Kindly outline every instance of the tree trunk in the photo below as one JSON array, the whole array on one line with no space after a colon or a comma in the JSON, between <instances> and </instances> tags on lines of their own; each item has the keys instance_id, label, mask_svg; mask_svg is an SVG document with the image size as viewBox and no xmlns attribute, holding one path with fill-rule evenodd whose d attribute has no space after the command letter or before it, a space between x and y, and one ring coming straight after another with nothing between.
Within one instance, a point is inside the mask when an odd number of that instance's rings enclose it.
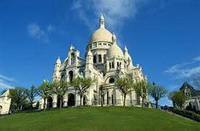
<instances>
[{"instance_id":1,"label":"tree trunk","mask_svg":"<svg viewBox=\"0 0 200 131\"><path fill-rule=\"evenodd\" d=\"M103 108L103 96L101 96L101 105Z\"/></svg>"},{"instance_id":2,"label":"tree trunk","mask_svg":"<svg viewBox=\"0 0 200 131\"><path fill-rule=\"evenodd\" d=\"M62 98L60 98L60 110L62 107Z\"/></svg>"},{"instance_id":3,"label":"tree trunk","mask_svg":"<svg viewBox=\"0 0 200 131\"><path fill-rule=\"evenodd\" d=\"M44 98L44 101L43 110L46 110L46 98Z\"/></svg>"},{"instance_id":4,"label":"tree trunk","mask_svg":"<svg viewBox=\"0 0 200 131\"><path fill-rule=\"evenodd\" d=\"M156 109L158 109L158 100L156 100Z\"/></svg>"},{"instance_id":5,"label":"tree trunk","mask_svg":"<svg viewBox=\"0 0 200 131\"><path fill-rule=\"evenodd\" d=\"M125 106L126 102L126 94L124 94L124 99L123 106Z\"/></svg>"},{"instance_id":6,"label":"tree trunk","mask_svg":"<svg viewBox=\"0 0 200 131\"><path fill-rule=\"evenodd\" d=\"M23 107L23 105L20 105L20 111L22 111Z\"/></svg>"},{"instance_id":7,"label":"tree trunk","mask_svg":"<svg viewBox=\"0 0 200 131\"><path fill-rule=\"evenodd\" d=\"M80 106L82 106L82 95L80 95Z\"/></svg>"},{"instance_id":8,"label":"tree trunk","mask_svg":"<svg viewBox=\"0 0 200 131\"><path fill-rule=\"evenodd\" d=\"M32 110L33 106L32 108L32 103L34 102L30 102L30 110Z\"/></svg>"},{"instance_id":9,"label":"tree trunk","mask_svg":"<svg viewBox=\"0 0 200 131\"><path fill-rule=\"evenodd\" d=\"M20 110L20 103L17 107L17 112L21 111Z\"/></svg>"},{"instance_id":10,"label":"tree trunk","mask_svg":"<svg viewBox=\"0 0 200 131\"><path fill-rule=\"evenodd\" d=\"M144 97L142 97L142 107L144 107Z\"/></svg>"}]
</instances>

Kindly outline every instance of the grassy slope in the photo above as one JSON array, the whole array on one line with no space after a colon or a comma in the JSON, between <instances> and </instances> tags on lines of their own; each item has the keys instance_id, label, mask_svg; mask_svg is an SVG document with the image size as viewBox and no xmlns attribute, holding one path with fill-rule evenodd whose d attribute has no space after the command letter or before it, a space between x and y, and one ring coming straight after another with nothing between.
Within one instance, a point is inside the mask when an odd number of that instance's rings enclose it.
<instances>
[{"instance_id":1,"label":"grassy slope","mask_svg":"<svg viewBox=\"0 0 200 131\"><path fill-rule=\"evenodd\" d=\"M0 131L17 130L49 130L93 130L91 131L98 130L156 130L177 130L175 131L182 130L180 131L189 130L200 130L200 123L195 122L183 119L184 118L177 117L161 111L153 109L134 108L126 107L127 108L119 107L89 107L87 108L73 108L58 110L54 110L42 112L24 113L20 113L1 118L0 119Z\"/></svg>"}]
</instances>

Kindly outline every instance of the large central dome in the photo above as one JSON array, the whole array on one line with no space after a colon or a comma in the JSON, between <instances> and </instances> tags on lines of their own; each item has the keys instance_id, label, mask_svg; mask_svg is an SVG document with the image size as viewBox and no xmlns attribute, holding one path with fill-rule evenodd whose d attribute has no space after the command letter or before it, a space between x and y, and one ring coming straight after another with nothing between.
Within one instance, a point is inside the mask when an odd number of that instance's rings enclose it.
<instances>
[{"instance_id":1,"label":"large central dome","mask_svg":"<svg viewBox=\"0 0 200 131\"><path fill-rule=\"evenodd\" d=\"M112 42L112 35L107 29L103 28L100 28L96 30L92 35L90 41L90 43L94 42L103 41L108 42Z\"/></svg>"},{"instance_id":2,"label":"large central dome","mask_svg":"<svg viewBox=\"0 0 200 131\"><path fill-rule=\"evenodd\" d=\"M100 25L99 29L96 30L92 35L89 42L90 43L101 41L106 42L112 42L112 33L110 32L105 28L104 19L103 15L101 15L100 20Z\"/></svg>"}]
</instances>

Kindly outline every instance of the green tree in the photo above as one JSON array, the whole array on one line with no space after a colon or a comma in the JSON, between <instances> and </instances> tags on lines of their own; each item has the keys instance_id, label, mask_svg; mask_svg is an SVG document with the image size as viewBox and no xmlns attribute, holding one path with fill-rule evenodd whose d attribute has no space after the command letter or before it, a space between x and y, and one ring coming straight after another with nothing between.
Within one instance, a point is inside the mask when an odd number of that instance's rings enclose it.
<instances>
[{"instance_id":1,"label":"green tree","mask_svg":"<svg viewBox=\"0 0 200 131\"><path fill-rule=\"evenodd\" d=\"M123 97L124 102L123 100L123 106L127 105L126 104L126 95L133 90L134 84L133 86L133 81L132 77L124 77L122 78L118 78L116 82L115 81L115 85L120 91L121 89L121 91L123 94L124 99Z\"/></svg>"},{"instance_id":2,"label":"green tree","mask_svg":"<svg viewBox=\"0 0 200 131\"><path fill-rule=\"evenodd\" d=\"M84 95L87 91L87 89L91 86L94 81L93 79L89 78L82 78L79 77L75 78L72 82L72 84L76 90L77 90L80 97L80 106L82 106L82 99Z\"/></svg>"},{"instance_id":3,"label":"green tree","mask_svg":"<svg viewBox=\"0 0 200 131\"><path fill-rule=\"evenodd\" d=\"M154 98L154 99L156 103L156 108L158 108L158 101L167 94L167 90L163 87L161 86L157 86L153 81L153 84L150 84L148 85L149 89L148 87L149 93L149 95Z\"/></svg>"},{"instance_id":4,"label":"green tree","mask_svg":"<svg viewBox=\"0 0 200 131\"><path fill-rule=\"evenodd\" d=\"M175 105L176 105L181 109L182 109L185 102L185 101L189 99L190 98L186 95L185 95L183 91L174 91L176 92L172 92L170 96L170 98L174 104Z\"/></svg>"},{"instance_id":5,"label":"green tree","mask_svg":"<svg viewBox=\"0 0 200 131\"><path fill-rule=\"evenodd\" d=\"M34 85L32 86L31 87L31 88L27 90L27 97L29 101L30 109L31 110L32 110L34 101L36 96L37 96L37 89Z\"/></svg>"},{"instance_id":6,"label":"green tree","mask_svg":"<svg viewBox=\"0 0 200 131\"><path fill-rule=\"evenodd\" d=\"M138 97L139 95L142 99L142 107L144 107L144 101L147 97L147 82L145 81L142 81L135 83L134 86L135 91Z\"/></svg>"},{"instance_id":7,"label":"green tree","mask_svg":"<svg viewBox=\"0 0 200 131\"><path fill-rule=\"evenodd\" d=\"M46 81L43 81L42 85L39 86L37 91L38 95L42 97L44 101L43 108L43 110L46 110L46 99L53 93L52 88L52 84L49 82L45 80Z\"/></svg>"},{"instance_id":8,"label":"green tree","mask_svg":"<svg viewBox=\"0 0 200 131\"><path fill-rule=\"evenodd\" d=\"M100 89L101 103L102 108L103 107L104 101L104 97L106 93L107 89L106 91L105 84L104 84L102 85L101 85L99 89Z\"/></svg>"},{"instance_id":9,"label":"green tree","mask_svg":"<svg viewBox=\"0 0 200 131\"><path fill-rule=\"evenodd\" d=\"M174 94L178 91L172 91L174 92L170 92L168 95L168 99L172 101L173 107L176 107L176 105L173 99Z\"/></svg>"},{"instance_id":10,"label":"green tree","mask_svg":"<svg viewBox=\"0 0 200 131\"><path fill-rule=\"evenodd\" d=\"M22 87L17 87L13 89L10 89L10 91L8 97L11 98L11 108L17 111L23 110L22 109L23 104L24 106L25 101L27 98L27 89L21 88Z\"/></svg>"},{"instance_id":11,"label":"green tree","mask_svg":"<svg viewBox=\"0 0 200 131\"><path fill-rule=\"evenodd\" d=\"M53 93L57 94L57 96L60 96L60 103L59 108L61 109L62 108L62 104L64 97L64 96L68 90L69 86L70 88L70 83L69 82L61 81L63 80L59 81L54 81L52 85L53 87Z\"/></svg>"}]
</instances>

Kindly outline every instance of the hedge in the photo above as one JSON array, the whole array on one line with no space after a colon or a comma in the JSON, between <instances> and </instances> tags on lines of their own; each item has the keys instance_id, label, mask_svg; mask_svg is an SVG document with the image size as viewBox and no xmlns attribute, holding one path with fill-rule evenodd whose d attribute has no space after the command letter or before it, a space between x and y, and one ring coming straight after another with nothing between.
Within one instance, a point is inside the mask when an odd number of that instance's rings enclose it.
<instances>
[{"instance_id":1,"label":"hedge","mask_svg":"<svg viewBox=\"0 0 200 131\"><path fill-rule=\"evenodd\" d=\"M192 119L196 121L200 122L200 115L195 113L195 112L185 110L175 109L170 109L171 112L172 110L172 112L185 117Z\"/></svg>"}]
</instances>

